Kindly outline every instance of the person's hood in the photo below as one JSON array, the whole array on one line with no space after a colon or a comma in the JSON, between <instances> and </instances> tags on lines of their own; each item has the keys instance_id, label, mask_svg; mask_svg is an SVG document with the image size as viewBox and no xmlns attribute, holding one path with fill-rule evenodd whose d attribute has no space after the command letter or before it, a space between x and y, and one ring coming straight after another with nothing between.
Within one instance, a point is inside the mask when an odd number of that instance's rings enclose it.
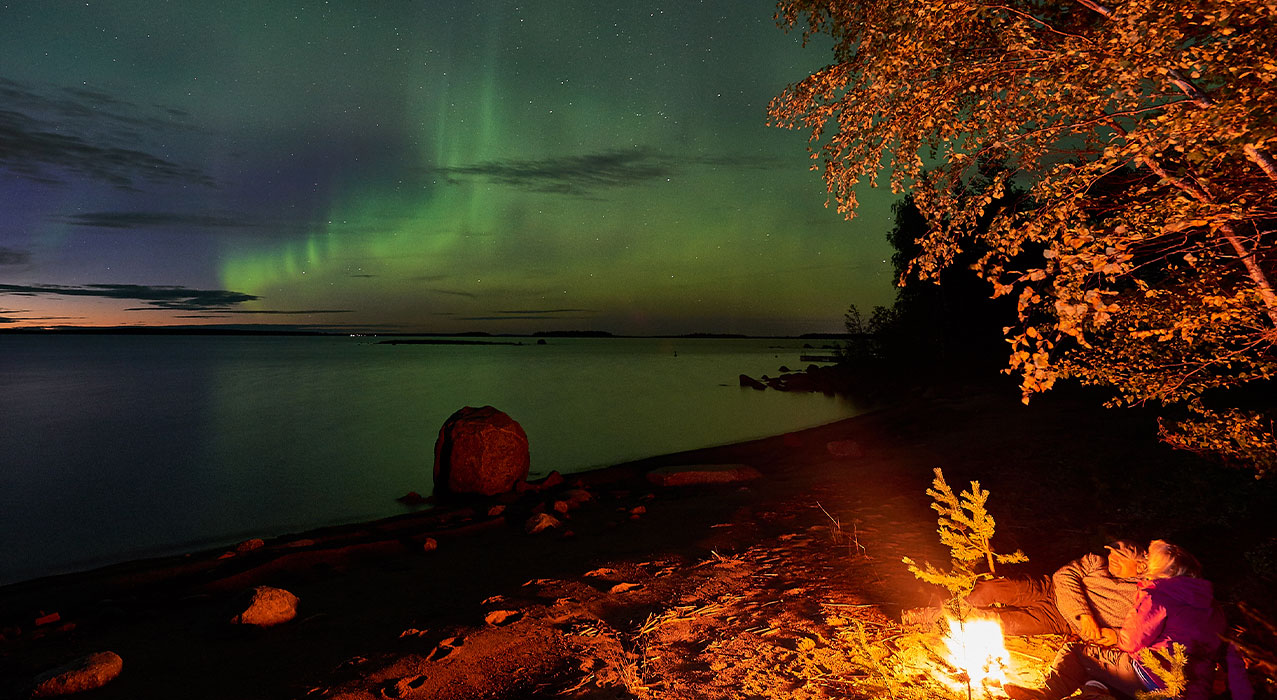
<instances>
[{"instance_id":1,"label":"person's hood","mask_svg":"<svg viewBox=\"0 0 1277 700\"><path fill-rule=\"evenodd\" d=\"M1211 608L1213 601L1213 587L1210 581L1203 579L1184 576L1170 578L1150 580L1141 582L1140 587L1159 597L1164 597L1182 605L1198 608Z\"/></svg>"}]
</instances>

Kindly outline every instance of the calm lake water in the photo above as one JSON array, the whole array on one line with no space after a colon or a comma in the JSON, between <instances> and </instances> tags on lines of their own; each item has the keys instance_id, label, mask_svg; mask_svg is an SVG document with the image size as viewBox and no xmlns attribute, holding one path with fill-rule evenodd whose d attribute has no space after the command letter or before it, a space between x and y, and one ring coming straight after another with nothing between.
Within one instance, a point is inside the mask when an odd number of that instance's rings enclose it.
<instances>
[{"instance_id":1,"label":"calm lake water","mask_svg":"<svg viewBox=\"0 0 1277 700\"><path fill-rule=\"evenodd\" d=\"M388 516L406 511L395 499L411 490L430 493L434 441L445 418L462 406L494 405L520 422L529 436L533 475L579 471L632 459L749 439L831 422L857 413L849 402L819 395L740 389L737 374L776 374L779 366L799 367L803 341L679 339L550 339L545 346L378 345L372 337L0 336L0 583L146 556L168 554L320 526Z\"/></svg>"}]
</instances>

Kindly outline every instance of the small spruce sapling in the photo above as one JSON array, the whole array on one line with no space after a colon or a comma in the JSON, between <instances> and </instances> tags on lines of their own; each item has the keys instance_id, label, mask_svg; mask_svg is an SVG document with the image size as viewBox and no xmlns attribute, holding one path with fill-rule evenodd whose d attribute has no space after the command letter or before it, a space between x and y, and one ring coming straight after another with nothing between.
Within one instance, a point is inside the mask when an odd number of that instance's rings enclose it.
<instances>
[{"instance_id":1,"label":"small spruce sapling","mask_svg":"<svg viewBox=\"0 0 1277 700\"><path fill-rule=\"evenodd\" d=\"M1027 562L1028 558L1020 549L1010 554L999 554L993 551L991 543L995 528L995 521L985 508L989 492L981 489L978 481L970 482L970 490L956 495L946 482L940 468L935 468L932 486L925 492L934 499L930 507L938 513L938 530L941 543L950 548L951 564L949 570L940 570L927 561L920 566L909 557L902 559L915 576L925 582L945 588L951 596L944 606L958 619L965 619L970 609L965 599L979 581L994 574L996 564L1009 564ZM980 570L983 565L988 571Z\"/></svg>"},{"instance_id":2,"label":"small spruce sapling","mask_svg":"<svg viewBox=\"0 0 1277 700\"><path fill-rule=\"evenodd\" d=\"M1136 694L1137 700L1156 700L1182 698L1187 686L1187 680L1185 670L1188 662L1186 646L1174 642L1169 650L1148 648L1142 649L1138 655L1141 665L1157 676L1164 688L1140 692Z\"/></svg>"}]
</instances>

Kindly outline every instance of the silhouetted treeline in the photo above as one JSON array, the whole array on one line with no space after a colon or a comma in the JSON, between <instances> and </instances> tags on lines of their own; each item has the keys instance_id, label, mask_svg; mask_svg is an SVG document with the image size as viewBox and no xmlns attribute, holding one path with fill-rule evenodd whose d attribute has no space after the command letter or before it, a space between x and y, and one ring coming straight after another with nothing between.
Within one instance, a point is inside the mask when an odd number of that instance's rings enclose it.
<instances>
[{"instance_id":1,"label":"silhouetted treeline","mask_svg":"<svg viewBox=\"0 0 1277 700\"><path fill-rule=\"evenodd\" d=\"M928 224L909 195L893 205L895 223L887 238L895 250L892 259L896 279L903 282L891 307L875 306L867 315L854 304L850 306L844 320L849 338L841 352L842 362L864 390L877 391L954 382L995 380L1006 363L1007 351L1001 330L1016 319L1013 299L991 299L992 287L969 269L970 262L982 253L978 244L969 246L934 279L921 280L910 269L910 263L921 250L916 241L927 233Z\"/></svg>"}]
</instances>

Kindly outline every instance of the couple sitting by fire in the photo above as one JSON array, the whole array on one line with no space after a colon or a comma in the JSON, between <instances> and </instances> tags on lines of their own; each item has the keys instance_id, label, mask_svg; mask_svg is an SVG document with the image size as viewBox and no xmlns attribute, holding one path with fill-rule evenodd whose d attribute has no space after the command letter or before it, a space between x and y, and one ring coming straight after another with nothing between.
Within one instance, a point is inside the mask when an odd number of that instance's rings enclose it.
<instances>
[{"instance_id":1,"label":"couple sitting by fire","mask_svg":"<svg viewBox=\"0 0 1277 700\"><path fill-rule=\"evenodd\" d=\"M1225 624L1223 614L1213 597L1212 583L1201 578L1199 562L1184 549L1161 540L1153 540L1146 550L1131 541L1119 540L1107 546L1107 556L1088 554L1063 566L1051 577L994 579L982 581L966 599L973 607L999 620L1005 632L1013 635L1060 634L1081 639L1067 642L1057 655L1041 688L1026 688L1008 684L1004 689L1013 700L1059 700L1086 686L1093 694L1108 695L1111 691L1128 696L1165 687L1157 675L1140 660L1139 653L1146 648L1170 652L1173 644L1183 645L1187 652L1185 700L1205 700L1211 693L1216 663L1227 658L1229 688L1235 700L1250 700L1253 694L1237 651L1221 639Z\"/></svg>"}]
</instances>

